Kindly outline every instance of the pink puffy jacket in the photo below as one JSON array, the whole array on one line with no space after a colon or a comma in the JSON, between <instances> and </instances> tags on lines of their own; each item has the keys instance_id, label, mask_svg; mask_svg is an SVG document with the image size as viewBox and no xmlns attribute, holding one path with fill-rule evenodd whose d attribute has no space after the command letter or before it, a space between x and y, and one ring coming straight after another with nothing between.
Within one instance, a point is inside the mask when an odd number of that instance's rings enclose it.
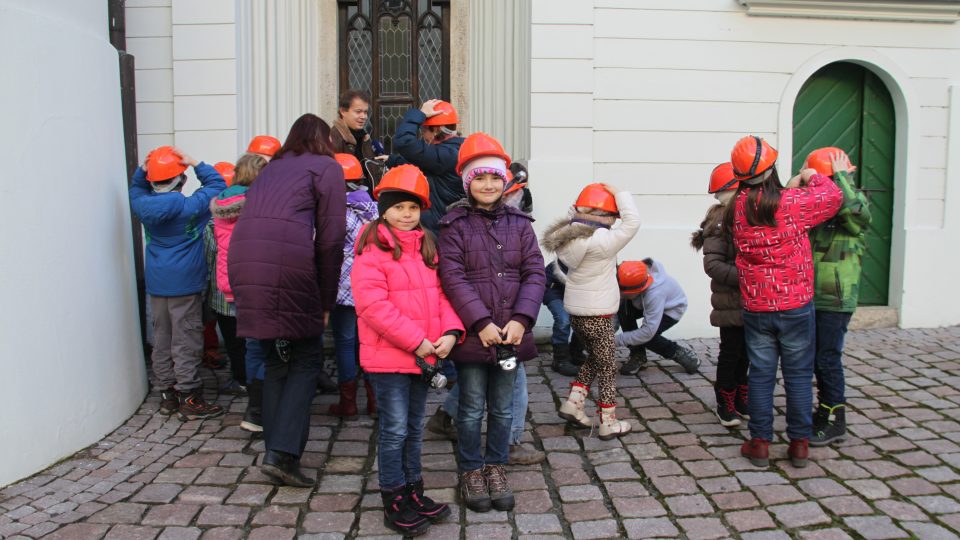
<instances>
[{"instance_id":1,"label":"pink puffy jacket","mask_svg":"<svg viewBox=\"0 0 960 540\"><path fill-rule=\"evenodd\" d=\"M416 365L413 353L426 338L433 343L448 331L458 330L462 339L465 328L442 291L437 272L424 264L420 251L423 234L423 230L403 231L393 229L400 241L403 256L398 260L393 260L392 251L383 251L369 241L362 253L356 256L351 276L351 282L358 319L361 367L369 373L398 373L417 374L421 371ZM379 225L378 234L383 244L392 247L396 244L384 225Z\"/></svg>"},{"instance_id":2,"label":"pink puffy jacket","mask_svg":"<svg viewBox=\"0 0 960 540\"><path fill-rule=\"evenodd\" d=\"M236 223L245 204L246 198L246 188L242 186L233 186L217 197L211 200L210 207L214 222L214 232L217 245L216 278L217 286L224 295L227 302L234 303L234 296L228 278L228 269L227 258L232 234Z\"/></svg>"}]
</instances>

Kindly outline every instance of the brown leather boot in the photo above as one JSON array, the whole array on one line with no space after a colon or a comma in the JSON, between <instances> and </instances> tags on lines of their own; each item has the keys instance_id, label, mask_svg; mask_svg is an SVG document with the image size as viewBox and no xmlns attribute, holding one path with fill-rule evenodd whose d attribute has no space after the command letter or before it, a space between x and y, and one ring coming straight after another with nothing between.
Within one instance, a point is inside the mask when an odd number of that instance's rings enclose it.
<instances>
[{"instance_id":1,"label":"brown leather boot","mask_svg":"<svg viewBox=\"0 0 960 540\"><path fill-rule=\"evenodd\" d=\"M749 460L754 465L760 467L767 467L769 464L769 449L770 441L755 438L743 443L741 447L741 455Z\"/></svg>"},{"instance_id":2,"label":"brown leather boot","mask_svg":"<svg viewBox=\"0 0 960 540\"><path fill-rule=\"evenodd\" d=\"M355 378L354 380L344 383L339 384L340 399L338 403L330 405L329 409L329 413L334 416L353 419L357 417L358 413L356 398L358 384Z\"/></svg>"},{"instance_id":3,"label":"brown leather boot","mask_svg":"<svg viewBox=\"0 0 960 540\"><path fill-rule=\"evenodd\" d=\"M378 418L377 406L376 401L374 388L368 379L364 379L364 383L366 391L367 397L367 408L369 416L374 419Z\"/></svg>"},{"instance_id":4,"label":"brown leather boot","mask_svg":"<svg viewBox=\"0 0 960 540\"><path fill-rule=\"evenodd\" d=\"M797 468L803 468L807 466L809 462L809 439L791 439L788 451L788 455L793 466Z\"/></svg>"}]
</instances>

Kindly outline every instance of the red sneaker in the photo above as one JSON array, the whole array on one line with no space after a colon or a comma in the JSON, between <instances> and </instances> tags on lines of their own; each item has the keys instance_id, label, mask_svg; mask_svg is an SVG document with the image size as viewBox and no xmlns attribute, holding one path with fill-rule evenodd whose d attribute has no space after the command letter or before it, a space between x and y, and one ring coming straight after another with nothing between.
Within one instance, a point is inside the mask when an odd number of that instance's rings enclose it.
<instances>
[{"instance_id":1,"label":"red sneaker","mask_svg":"<svg viewBox=\"0 0 960 540\"><path fill-rule=\"evenodd\" d=\"M807 466L809 461L809 454L808 439L791 439L791 440L788 450L788 455L793 466L797 468L802 468Z\"/></svg>"},{"instance_id":2,"label":"red sneaker","mask_svg":"<svg viewBox=\"0 0 960 540\"><path fill-rule=\"evenodd\" d=\"M741 455L749 460L754 466L761 467L767 467L769 464L769 449L770 441L757 438L745 441L741 447Z\"/></svg>"}]
</instances>

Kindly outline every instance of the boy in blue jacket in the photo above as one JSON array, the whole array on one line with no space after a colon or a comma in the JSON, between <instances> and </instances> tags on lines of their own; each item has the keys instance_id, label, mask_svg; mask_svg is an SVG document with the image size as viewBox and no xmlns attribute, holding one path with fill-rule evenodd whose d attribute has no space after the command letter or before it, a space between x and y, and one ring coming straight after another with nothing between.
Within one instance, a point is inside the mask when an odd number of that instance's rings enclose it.
<instances>
[{"instance_id":1,"label":"boy in blue jacket","mask_svg":"<svg viewBox=\"0 0 960 540\"><path fill-rule=\"evenodd\" d=\"M661 334L679 322L687 307L687 299L682 288L674 278L668 275L660 263L648 258L641 261L625 261L618 266L618 280L621 291L621 304L617 317L623 332L615 336L616 346L630 348L630 357L619 372L624 375L636 374L646 363L646 348L665 358L674 360L690 374L698 371L701 361L693 351L666 338ZM642 324L636 324L641 317Z\"/></svg>"},{"instance_id":2,"label":"boy in blue jacket","mask_svg":"<svg viewBox=\"0 0 960 540\"><path fill-rule=\"evenodd\" d=\"M199 162L174 147L162 146L149 153L144 165L134 173L129 191L131 208L146 230L145 268L146 290L150 297L153 320L154 347L151 359L156 383L161 390L161 413L170 414L177 410L182 419L190 420L214 417L224 413L221 406L205 402L202 396L202 384L198 373L203 347L202 294L207 284L207 268L203 247L203 231L210 216L209 201L227 187L223 178L211 165ZM191 165L202 186L191 195L185 197L181 192L186 179L184 172Z\"/></svg>"}]
</instances>

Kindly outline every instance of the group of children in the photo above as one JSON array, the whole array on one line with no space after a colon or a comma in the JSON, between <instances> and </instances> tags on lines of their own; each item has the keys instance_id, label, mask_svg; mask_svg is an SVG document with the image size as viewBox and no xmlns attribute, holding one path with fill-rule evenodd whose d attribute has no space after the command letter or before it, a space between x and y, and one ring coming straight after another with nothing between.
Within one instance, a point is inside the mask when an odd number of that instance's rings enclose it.
<instances>
[{"instance_id":1,"label":"group of children","mask_svg":"<svg viewBox=\"0 0 960 540\"><path fill-rule=\"evenodd\" d=\"M646 348L677 362L689 373L699 370L700 360L693 351L662 336L687 310L686 294L658 260L617 262L617 256L639 230L639 214L630 191L593 183L582 191L566 216L546 229L541 245L557 259L546 268L529 213L520 210L523 192L512 179L511 159L494 137L474 132L460 145L456 167L465 197L440 217L438 239L420 221L434 202L426 175L413 164L390 167L371 192L357 158L347 153L334 156L344 170L348 222L336 308L331 315L342 398L329 412L342 417L356 416L357 363L366 374L368 413L379 416L378 466L386 526L405 535L418 535L451 512L425 495L420 460L427 390L443 384L438 375L445 360L456 365L456 428L460 466L460 497L473 511L511 510L515 503L504 469L526 410L517 410L517 395L527 395L522 363L537 356L531 331L543 302L555 313L554 366L576 376L558 414L575 425L589 428L593 423L585 408L590 386L597 383L599 438L606 440L630 433L632 424L616 417L616 347L630 347L630 359L619 372L633 375L646 364ZM853 170L843 152L812 155L801 173L782 188L774 168L777 151L757 137L739 140L728 163L715 168L708 190L718 199L693 237L693 246L704 251L704 269L711 278L712 323L720 328L721 344L716 387L718 418L727 427L749 417L751 436L741 450L756 465L766 464L772 434L772 398L778 360L782 363L787 396L789 456L798 467L806 464L808 440L824 444L843 436L843 376L840 354L848 317L855 305L857 268L844 270L862 251L860 232L869 217L863 197L852 188L846 174ZM234 167L199 163L175 148L158 147L134 176L130 204L147 229L147 288L152 301L155 341L153 368L162 395L161 410L194 420L223 414L222 407L203 401L196 371L203 343L197 340L203 291L210 285L207 301L216 313L231 361L244 367L233 374L245 381L250 397L242 428L262 431L258 400L262 399L263 359L257 340L239 338L226 262L233 225L243 211L247 189L280 146L276 138L257 137ZM186 166L193 166L202 185L190 198L181 196ZM821 402L813 421L810 379L816 372ZM817 225L812 253L808 231ZM567 316L576 341L568 343Z\"/></svg>"}]
</instances>

